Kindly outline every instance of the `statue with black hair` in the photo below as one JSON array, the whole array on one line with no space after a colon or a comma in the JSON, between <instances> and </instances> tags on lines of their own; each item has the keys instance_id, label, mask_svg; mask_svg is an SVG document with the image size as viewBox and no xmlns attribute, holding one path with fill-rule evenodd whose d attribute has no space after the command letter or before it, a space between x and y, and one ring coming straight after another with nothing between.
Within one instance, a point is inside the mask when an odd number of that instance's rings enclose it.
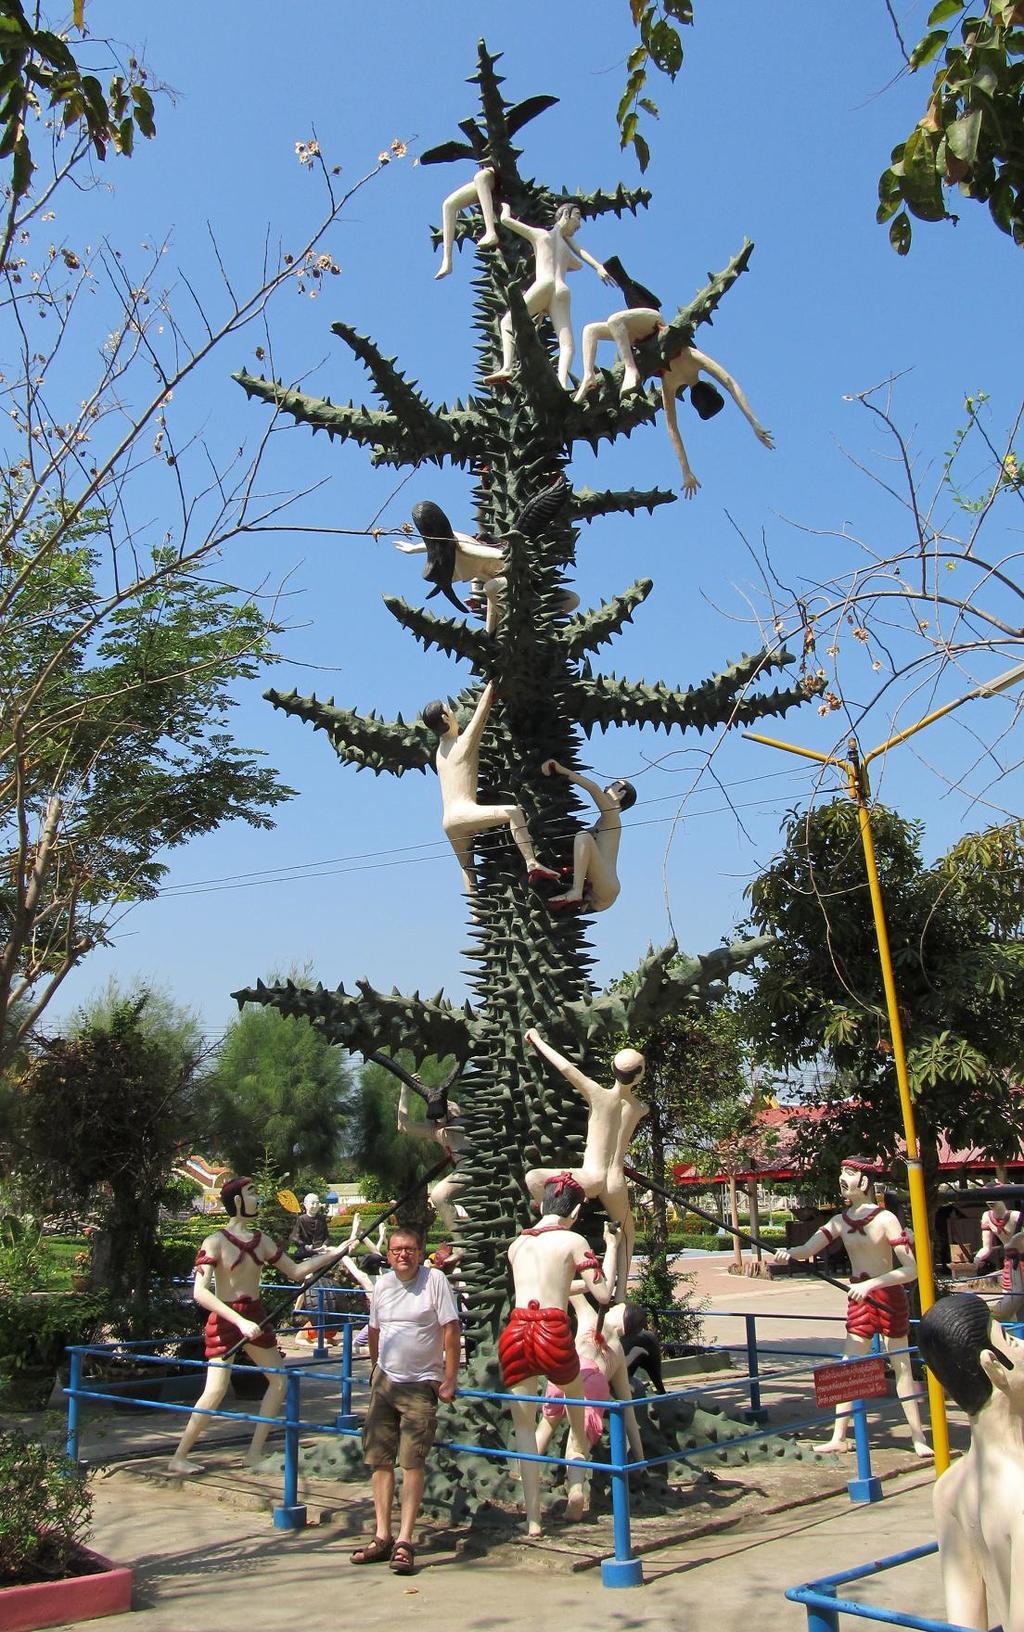
<instances>
[{"instance_id":1,"label":"statue with black hair","mask_svg":"<svg viewBox=\"0 0 1024 1632\"><path fill-rule=\"evenodd\" d=\"M205 1238L196 1257L193 1298L209 1314L204 1328L206 1357L210 1362L203 1391L167 1467L172 1474L191 1475L203 1471L187 1455L210 1420L204 1413L219 1408L229 1387L232 1367L224 1358L240 1347L254 1365L282 1367L284 1359L258 1291L263 1267L273 1267L275 1274L300 1283L342 1257L345 1247L332 1248L296 1264L271 1238L251 1226L261 1203L251 1177L228 1179L219 1192L229 1223ZM278 1415L285 1396L285 1378L281 1370L267 1370L267 1386L258 1415L266 1420L256 1426L246 1459L251 1466L262 1458L272 1419Z\"/></svg>"},{"instance_id":2,"label":"statue with black hair","mask_svg":"<svg viewBox=\"0 0 1024 1632\"><path fill-rule=\"evenodd\" d=\"M636 803L636 790L627 780L617 780L603 788L594 781L571 770L552 758L545 761L541 768L544 775L558 775L588 793L599 811L598 819L590 828L577 832L574 837L571 887L563 895L548 898L547 907L551 912L578 912L595 913L607 910L617 899L621 888L616 867L622 827L621 814Z\"/></svg>"},{"instance_id":3,"label":"statue with black hair","mask_svg":"<svg viewBox=\"0 0 1024 1632\"><path fill-rule=\"evenodd\" d=\"M971 1442L967 1453L943 1474L934 1487L933 1501L948 1621L984 1631L997 1624L1006 1632L1024 1632L1024 1509L1020 1497L1024 1484L1024 1344L1000 1325L980 1296L964 1292L942 1297L924 1314L918 1330L918 1352L940 1384L970 1418Z\"/></svg>"},{"instance_id":4,"label":"statue with black hair","mask_svg":"<svg viewBox=\"0 0 1024 1632\"><path fill-rule=\"evenodd\" d=\"M528 882L533 886L560 882L557 872L538 863L524 813L518 804L480 805L477 800L481 743L495 696L495 683L490 680L483 690L472 717L461 732L454 708L439 699L426 704L421 714L426 725L440 737L435 760L442 800L442 825L461 867L466 893L475 893L475 881L472 869L473 840L480 833L507 825L526 866Z\"/></svg>"},{"instance_id":5,"label":"statue with black hair","mask_svg":"<svg viewBox=\"0 0 1024 1632\"><path fill-rule=\"evenodd\" d=\"M605 1260L600 1264L585 1238L573 1228L586 1195L570 1172L548 1175L541 1194L541 1217L538 1225L520 1233L507 1251L514 1284L513 1307L497 1346L505 1390L528 1398L540 1395L544 1379L556 1384L564 1393L570 1425L568 1459L586 1461L588 1454L584 1407L573 1402L585 1398L580 1364L567 1311L574 1282L604 1305L611 1297L610 1279L617 1249L617 1232L611 1224L605 1225ZM541 1535L540 1464L520 1461L528 1535ZM516 1450L528 1456L536 1453L538 1406L526 1401L512 1403ZM585 1500L581 1478L570 1480L569 1517L580 1518Z\"/></svg>"},{"instance_id":6,"label":"statue with black hair","mask_svg":"<svg viewBox=\"0 0 1024 1632\"><path fill-rule=\"evenodd\" d=\"M613 1294L618 1301L625 1297L636 1232L624 1167L629 1144L641 1120L649 1113L649 1106L634 1093L646 1070L644 1056L630 1047L618 1051L612 1063L614 1082L605 1089L547 1043L533 1027L525 1033L526 1041L542 1055L586 1101L588 1108L587 1134L582 1165L568 1170L589 1199L598 1199L619 1231ZM533 1169L526 1174L526 1185L535 1203L539 1202L553 1170Z\"/></svg>"}]
</instances>

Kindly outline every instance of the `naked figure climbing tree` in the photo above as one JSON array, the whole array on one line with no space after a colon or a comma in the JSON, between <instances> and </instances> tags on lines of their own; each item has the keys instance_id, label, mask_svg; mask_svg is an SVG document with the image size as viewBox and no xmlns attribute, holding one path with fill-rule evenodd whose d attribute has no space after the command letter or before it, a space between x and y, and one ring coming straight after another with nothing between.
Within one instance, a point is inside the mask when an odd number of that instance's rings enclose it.
<instances>
[{"instance_id":1,"label":"naked figure climbing tree","mask_svg":"<svg viewBox=\"0 0 1024 1632\"><path fill-rule=\"evenodd\" d=\"M457 1093L466 1146L459 1157L459 1236L473 1360L469 1373L496 1387L495 1344L509 1305L507 1244L534 1219L525 1172L579 1167L587 1134L587 1105L525 1040L533 1026L588 1076L604 1083L622 1038L686 1003L700 1004L755 955L762 941L718 947L705 956L681 957L674 943L652 953L631 993L596 994L589 981L589 912L551 911L547 899L565 895L573 877L574 835L593 818L575 788L583 769L582 737L618 724L701 731L784 713L806 699L806 685L765 689L770 673L794 661L786 651L758 652L684 688L600 674L592 665L599 647L616 636L654 587L643 577L595 608L567 613L581 525L603 516L633 517L675 500L673 491L574 491L570 471L575 444L615 438L654 420L662 404L655 389L620 393L621 370L600 372L584 401L574 401L575 382L559 383L559 340L544 313L532 318L523 297L535 279L534 248L507 220L550 232L570 202L593 249L613 250L650 194L622 189L569 195L521 175L515 138L553 99L505 100L495 58L480 43L476 75L480 111L458 127L464 134L422 154L422 166L472 163L493 175L498 246L479 251L484 225L479 210L449 211L444 236L458 251L453 276L472 270L478 375L453 407L437 406L370 340L343 321L332 326L370 376L380 407L339 406L250 373L237 376L247 394L296 421L367 448L373 463L403 469L447 462L465 473L466 489L459 512L473 537L501 546L505 582L491 633L469 617L439 615L388 593L384 602L404 631L452 658L451 719L465 732L485 697L489 711L479 745L480 805L502 789L516 816L467 839L451 872L451 911L468 919L474 975L469 1004L380 992L361 980L355 990L256 985L235 996L309 1018L329 1039L353 1051L452 1057L463 1064ZM424 696L411 692L406 716L389 721L310 696L270 691L272 705L324 732L343 764L376 772L433 774L440 734L419 715ZM645 379L669 368L748 266L750 242L689 303L634 349ZM604 1220L592 1202L582 1226L599 1243ZM523 862L524 833L536 851L537 868ZM514 337L509 378L502 364ZM460 382L437 382L452 397ZM553 760L562 774L543 774Z\"/></svg>"}]
</instances>

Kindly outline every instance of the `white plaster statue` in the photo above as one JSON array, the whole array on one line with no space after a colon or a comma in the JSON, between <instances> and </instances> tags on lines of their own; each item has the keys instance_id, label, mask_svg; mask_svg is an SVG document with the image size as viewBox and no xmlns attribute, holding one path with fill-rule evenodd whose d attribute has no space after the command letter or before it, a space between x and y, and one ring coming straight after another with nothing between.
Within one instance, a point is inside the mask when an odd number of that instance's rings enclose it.
<instances>
[{"instance_id":1,"label":"white plaster statue","mask_svg":"<svg viewBox=\"0 0 1024 1632\"><path fill-rule=\"evenodd\" d=\"M972 1293L955 1293L938 1300L925 1314L918 1329L919 1353L942 1386L970 1418L971 1442L967 1453L942 1474L934 1486L933 1501L947 1618L951 1623L984 1631L998 1625L1006 1632L1024 1632L1024 1509L1020 1500L1024 1481L1024 1345L995 1320L983 1300Z\"/></svg>"},{"instance_id":2,"label":"white plaster statue","mask_svg":"<svg viewBox=\"0 0 1024 1632\"><path fill-rule=\"evenodd\" d=\"M438 699L427 704L421 718L440 738L435 760L442 800L442 825L462 870L464 888L469 895L476 892L472 870L473 839L480 833L506 825L523 859L530 885L559 881L557 872L538 863L523 810L516 804L482 806L477 801L479 759L482 739L495 695L495 684L491 680L484 688L471 720L461 733L454 709Z\"/></svg>"},{"instance_id":3,"label":"white plaster statue","mask_svg":"<svg viewBox=\"0 0 1024 1632\"><path fill-rule=\"evenodd\" d=\"M647 1115L650 1107L634 1094L645 1072L644 1056L632 1048L620 1049L613 1061L614 1084L607 1089L591 1079L543 1039L533 1027L525 1033L526 1041L563 1075L588 1104L587 1136L582 1166L570 1169L571 1178L581 1186L587 1198L600 1200L612 1222L619 1227L618 1246L612 1295L617 1301L625 1298L636 1233L624 1169L629 1144L641 1120ZM539 1202L549 1180L557 1174L555 1169L533 1169L526 1174L526 1185L535 1203Z\"/></svg>"},{"instance_id":4,"label":"white plaster statue","mask_svg":"<svg viewBox=\"0 0 1024 1632\"><path fill-rule=\"evenodd\" d=\"M541 1379L549 1379L564 1391L570 1425L568 1455L573 1460L588 1460L584 1407L571 1403L586 1397L580 1376L581 1368L566 1310L574 1281L580 1281L601 1304L610 1301L609 1275L616 1256L616 1233L610 1224L605 1226L605 1266L598 1263L585 1238L572 1229L585 1195L570 1173L550 1177L543 1190L540 1223L517 1237L507 1251L514 1281L514 1306L499 1339L498 1351L506 1392L528 1396L542 1394ZM529 1536L541 1535L540 1463L523 1461L519 1464ZM516 1450L528 1454L535 1454L538 1406L525 1402L512 1404ZM585 1498L582 1478L570 1486L569 1515L580 1518Z\"/></svg>"},{"instance_id":5,"label":"white plaster statue","mask_svg":"<svg viewBox=\"0 0 1024 1632\"><path fill-rule=\"evenodd\" d=\"M724 405L720 393L700 377L701 373L709 375L729 393L761 443L771 450L774 446L773 436L757 420L741 387L717 361L689 345L682 349L661 374L661 395L669 437L681 468L685 496L692 499L700 485L690 466L678 425L676 398L689 386L693 407L702 419L714 417ZM605 322L587 325L583 333L584 374L574 400L581 401L596 382L596 351L600 340L613 339L623 363L622 394L640 387L640 375L633 350L633 343L664 331L667 326L655 308L640 307L621 310L611 314Z\"/></svg>"},{"instance_id":6,"label":"white plaster statue","mask_svg":"<svg viewBox=\"0 0 1024 1632\"><path fill-rule=\"evenodd\" d=\"M877 1166L862 1157L843 1157L839 1183L846 1209L832 1218L799 1247L775 1249L771 1261L781 1265L813 1258L837 1238L842 1240L854 1272L848 1294L846 1357L870 1353L872 1336L878 1333L890 1354L897 1390L910 1431L915 1452L924 1458L933 1454L924 1435L918 1402L920 1395L912 1375L910 1355L891 1351L908 1349L909 1305L905 1288L918 1280L913 1243L894 1213L870 1201L872 1177L881 1177ZM848 1403L837 1405L834 1432L824 1450L836 1452L846 1450L852 1407Z\"/></svg>"},{"instance_id":7,"label":"white plaster statue","mask_svg":"<svg viewBox=\"0 0 1024 1632\"><path fill-rule=\"evenodd\" d=\"M623 1345L623 1331L627 1316L627 1304L617 1303L605 1310L603 1323L588 1296L581 1292L571 1296L569 1302L576 1319L575 1347L580 1360L580 1378L582 1397L588 1401L612 1398L632 1400L632 1393L628 1368L629 1360ZM566 1412L563 1389L550 1381L546 1391L553 1403L544 1405L536 1431L536 1448L539 1455L548 1453L557 1424ZM584 1470L570 1464L566 1471L568 1492L567 1509L570 1517L579 1516L585 1504ZM634 1408L630 1406L623 1414L631 1460L643 1460L644 1452ZM596 1444L603 1430L603 1413L598 1405L588 1404L585 1408L584 1432L590 1449Z\"/></svg>"},{"instance_id":8,"label":"white plaster statue","mask_svg":"<svg viewBox=\"0 0 1024 1632\"><path fill-rule=\"evenodd\" d=\"M490 635L496 631L502 615L507 584L507 559L502 545L453 529L444 511L432 501L421 501L413 507L412 518L422 540L418 543L405 538L395 540L395 546L403 555L426 554L427 562L423 576L435 586L427 596L428 600L441 593L460 611L469 612L478 609L472 600L467 607L453 591L454 582L468 582L472 587L474 600L481 595L486 606L485 629ZM569 613L579 605L579 597L573 591L563 591L558 602L559 611Z\"/></svg>"},{"instance_id":9,"label":"white plaster statue","mask_svg":"<svg viewBox=\"0 0 1024 1632\"><path fill-rule=\"evenodd\" d=\"M462 210L475 204L479 204L485 230L483 236L477 241L480 248L492 248L497 246L499 241L495 225L494 200L496 177L492 166L483 166L476 171L471 181L459 187L445 198L442 205L442 261L434 280L439 280L449 275L452 269L452 254L457 217Z\"/></svg>"},{"instance_id":10,"label":"white plaster statue","mask_svg":"<svg viewBox=\"0 0 1024 1632\"><path fill-rule=\"evenodd\" d=\"M528 315L538 323L545 314L550 318L558 343L558 381L567 388L575 347L571 317L571 294L566 280L569 273L578 269L584 262L595 270L605 283L613 282L611 274L574 239L582 220L578 206L571 203L560 206L550 230L532 226L515 219L507 203L502 205L500 216L502 224L530 244L534 254L534 279L523 294ZM514 336L510 311L506 311L500 322L499 331L502 347L501 366L484 380L486 384L500 383L511 378L514 355Z\"/></svg>"},{"instance_id":11,"label":"white plaster statue","mask_svg":"<svg viewBox=\"0 0 1024 1632\"><path fill-rule=\"evenodd\" d=\"M621 813L636 803L636 792L631 784L623 780L616 781L603 788L593 781L572 771L554 759L549 759L540 766L544 775L560 775L589 794L601 814L592 827L576 833L573 846L573 872L571 888L563 895L547 899L548 910L555 912L601 912L612 906L621 891L616 866L621 833Z\"/></svg>"},{"instance_id":12,"label":"white plaster statue","mask_svg":"<svg viewBox=\"0 0 1024 1632\"><path fill-rule=\"evenodd\" d=\"M276 1273L299 1283L341 1258L345 1248L334 1248L296 1264L273 1240L250 1226L259 1209L259 1199L251 1178L230 1179L219 1192L230 1222L205 1239L197 1256L193 1292L194 1302L209 1312L204 1331L206 1359L218 1361L243 1338L245 1355L256 1365L283 1365L284 1358L259 1295L261 1268L272 1265ZM190 1476L203 1470L188 1459L188 1454L211 1419L198 1413L219 1407L227 1391L231 1374L231 1364L213 1364L208 1368L204 1390L167 1467L171 1473ZM268 1420L278 1415L285 1393L285 1375L267 1372L267 1386L259 1414ZM270 1427L269 1420L256 1426L246 1459L251 1466L262 1457Z\"/></svg>"},{"instance_id":13,"label":"white plaster statue","mask_svg":"<svg viewBox=\"0 0 1024 1632\"><path fill-rule=\"evenodd\" d=\"M449 1156L452 1165L431 1186L428 1197L448 1233L457 1234L459 1222L456 1198L465 1181L458 1175L458 1162L466 1150L467 1138L456 1101L448 1101L448 1114L443 1120L416 1119L412 1114L409 1088L403 1083L400 1090L397 1114L398 1132L435 1143Z\"/></svg>"}]
</instances>

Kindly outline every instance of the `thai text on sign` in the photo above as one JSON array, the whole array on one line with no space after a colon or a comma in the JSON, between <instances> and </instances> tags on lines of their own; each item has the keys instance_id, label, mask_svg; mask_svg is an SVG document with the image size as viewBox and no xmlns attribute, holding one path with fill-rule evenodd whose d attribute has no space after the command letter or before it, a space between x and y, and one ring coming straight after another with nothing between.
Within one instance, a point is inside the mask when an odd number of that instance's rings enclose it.
<instances>
[{"instance_id":1,"label":"thai text on sign","mask_svg":"<svg viewBox=\"0 0 1024 1632\"><path fill-rule=\"evenodd\" d=\"M813 1374L816 1405L823 1408L860 1398L880 1397L888 1394L888 1383L883 1356L870 1356L862 1359L851 1360L815 1368Z\"/></svg>"}]
</instances>

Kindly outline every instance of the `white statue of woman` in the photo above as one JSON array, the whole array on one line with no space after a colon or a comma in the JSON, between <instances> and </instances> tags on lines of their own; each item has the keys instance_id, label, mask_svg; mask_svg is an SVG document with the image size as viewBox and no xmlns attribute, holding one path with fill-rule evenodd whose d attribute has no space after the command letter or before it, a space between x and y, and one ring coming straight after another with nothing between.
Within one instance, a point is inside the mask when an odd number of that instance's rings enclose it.
<instances>
[{"instance_id":1,"label":"white statue of woman","mask_svg":"<svg viewBox=\"0 0 1024 1632\"><path fill-rule=\"evenodd\" d=\"M636 791L629 782L618 780L603 788L589 778L578 774L550 758L540 767L544 775L560 775L589 794L599 811L598 820L589 828L574 835L572 885L564 895L548 898L548 910L555 912L601 912L612 906L621 891L616 867L621 833L621 814L636 802Z\"/></svg>"},{"instance_id":2,"label":"white statue of woman","mask_svg":"<svg viewBox=\"0 0 1024 1632\"><path fill-rule=\"evenodd\" d=\"M614 281L604 265L592 257L575 239L582 218L577 204L567 203L558 208L553 226L548 229L534 227L515 219L507 203L501 207L501 222L510 230L526 240L532 246L535 261L534 278L523 294L528 315L537 323L546 314L550 319L558 340L558 381L567 388L575 346L571 318L571 295L566 279L585 262L607 283ZM514 336L510 311L506 311L498 325L502 348L501 367L485 378L484 384L500 383L511 377L514 354Z\"/></svg>"},{"instance_id":3,"label":"white statue of woman","mask_svg":"<svg viewBox=\"0 0 1024 1632\"><path fill-rule=\"evenodd\" d=\"M460 864L466 893L475 893L472 859L473 840L479 833L507 825L525 864L530 885L558 881L558 873L538 863L523 810L516 804L481 806L477 801L480 750L483 734L496 693L493 680L485 686L471 720L460 734L456 712L440 699L428 703L421 714L425 722L440 738L435 761L442 799L442 826Z\"/></svg>"},{"instance_id":4,"label":"white statue of woman","mask_svg":"<svg viewBox=\"0 0 1024 1632\"><path fill-rule=\"evenodd\" d=\"M625 1297L636 1232L624 1170L627 1148L641 1120L649 1113L649 1107L634 1094L645 1072L644 1056L632 1048L620 1049L613 1061L614 1084L607 1089L591 1079L543 1039L533 1027L525 1033L526 1041L563 1075L569 1084L585 1099L588 1107L587 1135L582 1165L568 1170L573 1180L581 1186L587 1198L600 1200L611 1221L619 1227L615 1277L611 1297L621 1300ZM533 1169L526 1174L526 1185L534 1201L539 1203L547 1182L561 1170Z\"/></svg>"},{"instance_id":5,"label":"white statue of woman","mask_svg":"<svg viewBox=\"0 0 1024 1632\"><path fill-rule=\"evenodd\" d=\"M661 373L661 395L669 437L682 470L684 495L692 499L700 485L690 466L678 426L676 399L680 392L689 387L692 405L703 420L715 416L725 403L719 392L700 377L701 373L709 375L729 393L764 447L774 448L774 436L759 424L741 387L717 361L691 346L684 347ZM574 400L581 401L597 381L596 348L601 340L613 340L623 364L622 394L640 387L641 379L632 344L664 331L667 327L660 313L653 308L641 307L615 311L602 323L587 324L583 332L584 374Z\"/></svg>"},{"instance_id":6,"label":"white statue of woman","mask_svg":"<svg viewBox=\"0 0 1024 1632\"><path fill-rule=\"evenodd\" d=\"M494 213L495 173L491 166L482 166L476 172L471 181L459 187L445 198L442 207L442 261L434 280L440 280L449 275L452 269L452 255L456 222L460 211L476 203L480 206L485 230L478 242L480 249L497 247L499 241L496 229Z\"/></svg>"}]
</instances>

